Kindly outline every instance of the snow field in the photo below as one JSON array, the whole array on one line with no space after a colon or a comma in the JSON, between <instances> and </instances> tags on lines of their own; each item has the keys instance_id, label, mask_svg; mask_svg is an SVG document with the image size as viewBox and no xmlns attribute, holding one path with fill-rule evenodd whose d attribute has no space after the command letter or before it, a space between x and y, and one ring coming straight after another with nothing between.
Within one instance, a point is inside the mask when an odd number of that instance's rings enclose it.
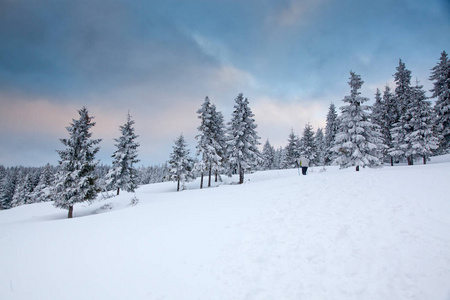
<instances>
[{"instance_id":1,"label":"snow field","mask_svg":"<svg viewBox=\"0 0 450 300\"><path fill-rule=\"evenodd\" d=\"M324 172L314 167L307 176L299 176L296 170L268 171L247 175L244 185L230 185L230 178L222 186L199 190L198 181L189 184L189 190L177 193L175 182L143 186L135 193L140 202L135 206L128 206L134 194L123 193L119 196L88 205L75 205L73 220L66 219L68 211L56 209L49 203L27 205L0 212L0 299L250 299L450 299L450 197L446 189L450 176L450 159L444 156L427 165L386 167L379 169L363 169L357 173L353 169L340 170L332 166Z\"/></svg>"}]
</instances>

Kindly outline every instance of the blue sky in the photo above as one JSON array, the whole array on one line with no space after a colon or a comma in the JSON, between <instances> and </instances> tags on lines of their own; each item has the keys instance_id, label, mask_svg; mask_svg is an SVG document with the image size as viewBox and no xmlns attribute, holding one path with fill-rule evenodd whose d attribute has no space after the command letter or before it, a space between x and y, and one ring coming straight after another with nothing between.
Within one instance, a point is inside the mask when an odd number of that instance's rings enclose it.
<instances>
[{"instance_id":1,"label":"blue sky","mask_svg":"<svg viewBox=\"0 0 450 300\"><path fill-rule=\"evenodd\" d=\"M104 163L110 163L116 138L129 110L135 121L140 144L140 157L144 166L167 161L175 138L182 132L193 149L198 125L196 112L207 95L229 121L236 95L241 92L248 98L255 117L262 144L267 138L276 147L285 146L291 128L300 135L307 121L316 128L325 126L325 118L331 101L340 107L344 96L349 93L348 80L350 69L363 77L362 95L373 99L376 88L383 89L386 84L393 86L393 74L400 58L428 91L431 87L429 80L430 70L438 61L442 51L450 51L450 4L447 0L411 1L312 0L188 1L109 1L105 0L75 1L47 0L38 1L0 0L0 164L7 165L41 166L47 163L57 164L58 156L55 150L63 148L58 138L67 138L66 128L82 106L86 106L97 123L93 129L94 137L103 139L98 157Z\"/></svg>"}]
</instances>

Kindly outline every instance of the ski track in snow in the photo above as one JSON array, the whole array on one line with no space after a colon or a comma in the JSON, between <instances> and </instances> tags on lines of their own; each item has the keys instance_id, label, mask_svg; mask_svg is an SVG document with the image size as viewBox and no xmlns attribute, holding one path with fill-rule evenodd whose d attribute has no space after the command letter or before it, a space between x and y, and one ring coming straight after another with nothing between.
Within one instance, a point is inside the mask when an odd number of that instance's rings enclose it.
<instances>
[{"instance_id":1,"label":"ski track in snow","mask_svg":"<svg viewBox=\"0 0 450 300\"><path fill-rule=\"evenodd\" d=\"M386 167L374 170L366 169L356 172L352 169L340 170L332 166L319 173L320 168L312 168L307 176L298 176L297 170L269 171L246 175L246 183L242 185L229 185L234 179L224 178L226 183L216 188L198 190L198 181L188 184L189 189L176 194L174 182L143 186L135 193L140 202L135 206L129 206L133 194L125 194L89 205L76 205L74 219L66 220L66 211L53 208L50 203L27 205L0 212L0 299L295 299L435 299L450 300L450 197L447 191L450 165L448 157L427 165Z\"/></svg>"}]
</instances>

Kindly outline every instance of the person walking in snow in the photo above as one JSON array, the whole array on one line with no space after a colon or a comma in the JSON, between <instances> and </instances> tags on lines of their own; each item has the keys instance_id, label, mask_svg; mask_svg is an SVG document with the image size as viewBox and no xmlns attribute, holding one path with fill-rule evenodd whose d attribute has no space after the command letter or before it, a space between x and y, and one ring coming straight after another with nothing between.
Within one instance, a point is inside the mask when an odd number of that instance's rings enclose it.
<instances>
[{"instance_id":1,"label":"person walking in snow","mask_svg":"<svg viewBox=\"0 0 450 300\"><path fill-rule=\"evenodd\" d=\"M300 157L299 161L299 165L302 169L302 174L305 175L307 174L307 170L309 166L309 161L306 157L302 156L303 157Z\"/></svg>"}]
</instances>

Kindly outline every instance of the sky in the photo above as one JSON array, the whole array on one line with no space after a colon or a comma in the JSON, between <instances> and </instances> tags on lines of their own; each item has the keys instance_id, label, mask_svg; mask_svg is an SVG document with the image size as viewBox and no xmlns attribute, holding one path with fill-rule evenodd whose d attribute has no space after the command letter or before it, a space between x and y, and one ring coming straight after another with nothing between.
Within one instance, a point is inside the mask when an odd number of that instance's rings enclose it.
<instances>
[{"instance_id":1,"label":"sky","mask_svg":"<svg viewBox=\"0 0 450 300\"><path fill-rule=\"evenodd\" d=\"M432 88L430 69L438 63L442 51L450 52L450 0L386 0L376 1L354 0L236 0L144 1L83 0L75 1L47 0L0 0L0 165L42 166L48 163L58 165L58 150L64 149L59 139L68 137L67 126L79 116L77 111L85 105L96 123L92 129L93 137L102 139L97 157L103 164L110 164L116 138L120 136L119 126L124 125L128 111L135 122L135 128L138 135L140 165L147 166L163 163L168 160L175 139L183 133L195 156L197 128L200 122L196 113L207 95L223 114L226 122L230 120L235 98L241 91L250 102L262 145L268 139L274 147L285 146L291 129L300 136L308 122L316 129L324 126L330 102L339 108L350 89L347 83L352 70L363 79L362 96L369 97L372 103L377 88L383 90L386 84L394 88L393 76L400 58L412 73L413 80L419 80L427 91Z\"/></svg>"}]
</instances>

